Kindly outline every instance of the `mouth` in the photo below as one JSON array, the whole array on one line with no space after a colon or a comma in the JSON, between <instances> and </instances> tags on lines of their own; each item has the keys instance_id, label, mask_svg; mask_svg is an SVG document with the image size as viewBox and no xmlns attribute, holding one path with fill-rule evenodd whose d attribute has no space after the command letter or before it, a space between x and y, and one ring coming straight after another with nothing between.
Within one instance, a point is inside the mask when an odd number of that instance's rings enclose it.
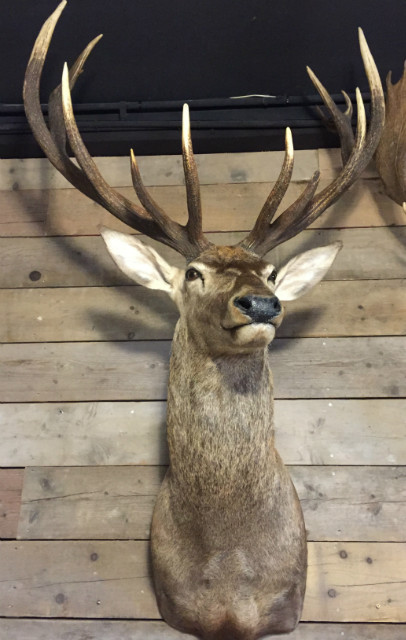
<instances>
[{"instance_id":1,"label":"mouth","mask_svg":"<svg viewBox=\"0 0 406 640\"><path fill-rule=\"evenodd\" d=\"M223 330L230 331L234 331L247 327L267 327L271 326L275 327L274 323L270 320L266 322L253 322L255 321L234 325L229 327L227 326L221 325Z\"/></svg>"}]
</instances>

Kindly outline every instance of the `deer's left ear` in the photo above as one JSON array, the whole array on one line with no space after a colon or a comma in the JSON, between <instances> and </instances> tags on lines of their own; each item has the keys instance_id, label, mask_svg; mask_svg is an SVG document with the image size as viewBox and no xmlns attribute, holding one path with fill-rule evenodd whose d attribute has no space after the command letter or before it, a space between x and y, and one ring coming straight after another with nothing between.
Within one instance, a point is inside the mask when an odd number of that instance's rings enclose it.
<instances>
[{"instance_id":1,"label":"deer's left ear","mask_svg":"<svg viewBox=\"0 0 406 640\"><path fill-rule=\"evenodd\" d=\"M275 295L282 301L288 301L293 300L303 295L321 280L332 264L342 246L342 242L336 242L329 245L310 250L299 255L290 260L279 272L276 281Z\"/></svg>"},{"instance_id":2,"label":"deer's left ear","mask_svg":"<svg viewBox=\"0 0 406 640\"><path fill-rule=\"evenodd\" d=\"M145 244L135 236L119 232L103 227L101 230L101 234L109 252L117 265L126 275L140 284L148 288L162 290L172 295L176 277L180 271L179 269L170 265L153 249Z\"/></svg>"}]
</instances>

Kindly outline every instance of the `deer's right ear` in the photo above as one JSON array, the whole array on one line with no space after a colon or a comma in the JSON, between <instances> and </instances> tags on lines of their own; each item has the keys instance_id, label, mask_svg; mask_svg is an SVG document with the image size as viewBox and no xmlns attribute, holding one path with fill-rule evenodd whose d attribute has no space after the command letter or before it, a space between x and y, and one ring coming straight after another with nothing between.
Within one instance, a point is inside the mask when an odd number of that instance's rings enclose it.
<instances>
[{"instance_id":1,"label":"deer's right ear","mask_svg":"<svg viewBox=\"0 0 406 640\"><path fill-rule=\"evenodd\" d=\"M148 288L167 291L170 295L173 291L176 277L180 271L178 268L170 266L155 250L145 244L135 236L119 232L103 227L101 230L101 234L109 252L117 265L125 274L138 283Z\"/></svg>"}]
</instances>

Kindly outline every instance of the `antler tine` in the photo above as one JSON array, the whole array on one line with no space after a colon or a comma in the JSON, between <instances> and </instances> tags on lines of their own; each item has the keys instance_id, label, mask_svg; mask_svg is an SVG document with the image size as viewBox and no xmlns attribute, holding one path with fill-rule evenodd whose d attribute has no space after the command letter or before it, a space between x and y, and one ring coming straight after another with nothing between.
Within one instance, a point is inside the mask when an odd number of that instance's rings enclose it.
<instances>
[{"instance_id":1,"label":"antler tine","mask_svg":"<svg viewBox=\"0 0 406 640\"><path fill-rule=\"evenodd\" d=\"M306 190L291 207L284 212L269 226L266 237L252 250L259 255L263 255L279 244L287 240L309 225L334 202L338 199L340 195L352 185L365 168L371 159L376 149L383 129L385 116L385 105L382 87L377 69L361 29L359 29L359 37L361 53L371 93L371 114L369 130L366 135L366 123L365 110L360 91L356 89L357 113L357 130L354 144L351 152L342 170L332 183L320 192L309 199L308 196L315 187L318 179L315 174L310 184L310 190Z\"/></svg>"},{"instance_id":2,"label":"antler tine","mask_svg":"<svg viewBox=\"0 0 406 640\"><path fill-rule=\"evenodd\" d=\"M145 209L152 217L155 221L167 234L174 242L181 245L184 243L186 250L188 247L188 242L184 242L187 235L185 227L184 227L172 220L156 202L149 193L143 183L136 158L132 149L130 150L131 165L131 172L134 189L141 203ZM189 249L188 256L196 257L197 252Z\"/></svg>"},{"instance_id":3,"label":"antler tine","mask_svg":"<svg viewBox=\"0 0 406 640\"><path fill-rule=\"evenodd\" d=\"M70 160L66 151L66 132L64 122L61 98L61 85L58 85L51 93L48 102L48 112L50 131L59 151L66 159L66 161L76 167ZM70 90L72 91L80 74L82 73L84 65L92 50L102 37L102 34L92 40L86 47L78 57L72 66L69 71L69 82Z\"/></svg>"},{"instance_id":4,"label":"antler tine","mask_svg":"<svg viewBox=\"0 0 406 640\"><path fill-rule=\"evenodd\" d=\"M182 118L182 143L183 165L184 170L188 212L188 221L186 225L186 230L190 241L200 247L201 251L212 245L203 235L202 226L202 216L200 192L200 187L196 163L193 152L190 125L189 107L184 103Z\"/></svg>"},{"instance_id":5,"label":"antler tine","mask_svg":"<svg viewBox=\"0 0 406 640\"><path fill-rule=\"evenodd\" d=\"M334 102L322 83L319 80L310 67L307 66L306 69L311 80L321 97L331 117L331 121L325 116L322 110L318 107L318 111L324 122L328 125L332 124L339 135L343 165L347 162L352 150L354 142L354 137L351 123L352 113L352 106L351 101L347 93L342 91L345 99L347 108L345 112L341 111Z\"/></svg>"},{"instance_id":6,"label":"antler tine","mask_svg":"<svg viewBox=\"0 0 406 640\"><path fill-rule=\"evenodd\" d=\"M100 204L105 204L88 178L67 156L65 146L66 138L64 127L62 109L58 102L61 96L61 88L60 84L52 93L50 100L50 118L52 129L52 134L48 129L42 112L39 94L40 82L45 61L54 30L61 14L67 3L63 0L43 25L34 45L25 75L23 95L27 119L31 127L33 134L44 153L55 167L65 178L86 195ZM69 80L73 87L88 56L101 36L99 36L90 43L80 55L72 67Z\"/></svg>"},{"instance_id":7,"label":"antler tine","mask_svg":"<svg viewBox=\"0 0 406 640\"><path fill-rule=\"evenodd\" d=\"M240 244L245 248L252 251L261 243L266 236L269 227L290 183L294 164L294 150L291 130L287 126L285 134L285 156L281 171L275 184L263 206L257 219L254 227L248 236Z\"/></svg>"},{"instance_id":8,"label":"antler tine","mask_svg":"<svg viewBox=\"0 0 406 640\"><path fill-rule=\"evenodd\" d=\"M94 187L103 206L125 223L143 233L173 248L190 260L200 254L203 249L211 245L203 236L200 242L189 237L186 228L171 220L147 193L142 183L136 164L132 164L133 169L132 174L135 179L136 189L147 206L145 210L125 198L118 192L108 185L88 151L82 139L75 120L69 86L69 79L67 66L65 63L62 79L62 106L66 131L71 148L84 174Z\"/></svg>"},{"instance_id":9,"label":"antler tine","mask_svg":"<svg viewBox=\"0 0 406 640\"><path fill-rule=\"evenodd\" d=\"M55 27L61 14L67 3L63 0L56 9L46 21L40 31L35 43L28 63L24 81L23 94L26 115L34 136L44 153L55 167L68 180L73 183L83 192L91 198L96 195L92 187L84 177L79 168L67 158L62 155L45 122L42 112L39 94L39 89L42 71L49 46Z\"/></svg>"},{"instance_id":10,"label":"antler tine","mask_svg":"<svg viewBox=\"0 0 406 640\"><path fill-rule=\"evenodd\" d=\"M307 227L309 223L306 218L301 215L311 201L317 189L319 181L320 175L319 171L316 171L297 200L288 207L270 226L267 233L252 251L256 254L262 256L272 248L294 236Z\"/></svg>"},{"instance_id":11,"label":"antler tine","mask_svg":"<svg viewBox=\"0 0 406 640\"><path fill-rule=\"evenodd\" d=\"M65 62L62 78L62 103L65 126L69 142L76 159L84 174L93 186L102 205L115 216L133 228L174 248L180 250L178 246L174 243L156 223L145 210L125 198L105 181L98 168L83 142L74 117L73 109L69 85L68 69Z\"/></svg>"},{"instance_id":12,"label":"antler tine","mask_svg":"<svg viewBox=\"0 0 406 640\"><path fill-rule=\"evenodd\" d=\"M183 241L186 234L188 240L187 245L191 243L195 250L189 252L190 258L195 257L211 244L204 236L202 230L202 221L199 183L196 165L193 154L190 130L190 122L188 110L188 106L184 104L182 126L182 144L187 200L189 215L187 225L183 226L173 221L169 217L151 196L143 183L136 158L131 149L131 170L133 186L141 203L159 225L164 228L170 237L179 242Z\"/></svg>"}]
</instances>

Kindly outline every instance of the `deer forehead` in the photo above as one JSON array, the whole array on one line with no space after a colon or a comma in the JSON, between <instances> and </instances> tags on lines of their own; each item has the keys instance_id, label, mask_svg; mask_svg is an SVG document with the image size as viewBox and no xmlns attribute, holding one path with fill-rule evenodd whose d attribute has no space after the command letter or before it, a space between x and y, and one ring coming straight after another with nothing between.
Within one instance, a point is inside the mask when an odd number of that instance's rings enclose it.
<instances>
[{"instance_id":1,"label":"deer forehead","mask_svg":"<svg viewBox=\"0 0 406 640\"><path fill-rule=\"evenodd\" d=\"M273 266L241 247L219 246L209 248L196 259L188 266L221 275L220 274L231 276L250 275L252 274L261 275Z\"/></svg>"}]
</instances>

